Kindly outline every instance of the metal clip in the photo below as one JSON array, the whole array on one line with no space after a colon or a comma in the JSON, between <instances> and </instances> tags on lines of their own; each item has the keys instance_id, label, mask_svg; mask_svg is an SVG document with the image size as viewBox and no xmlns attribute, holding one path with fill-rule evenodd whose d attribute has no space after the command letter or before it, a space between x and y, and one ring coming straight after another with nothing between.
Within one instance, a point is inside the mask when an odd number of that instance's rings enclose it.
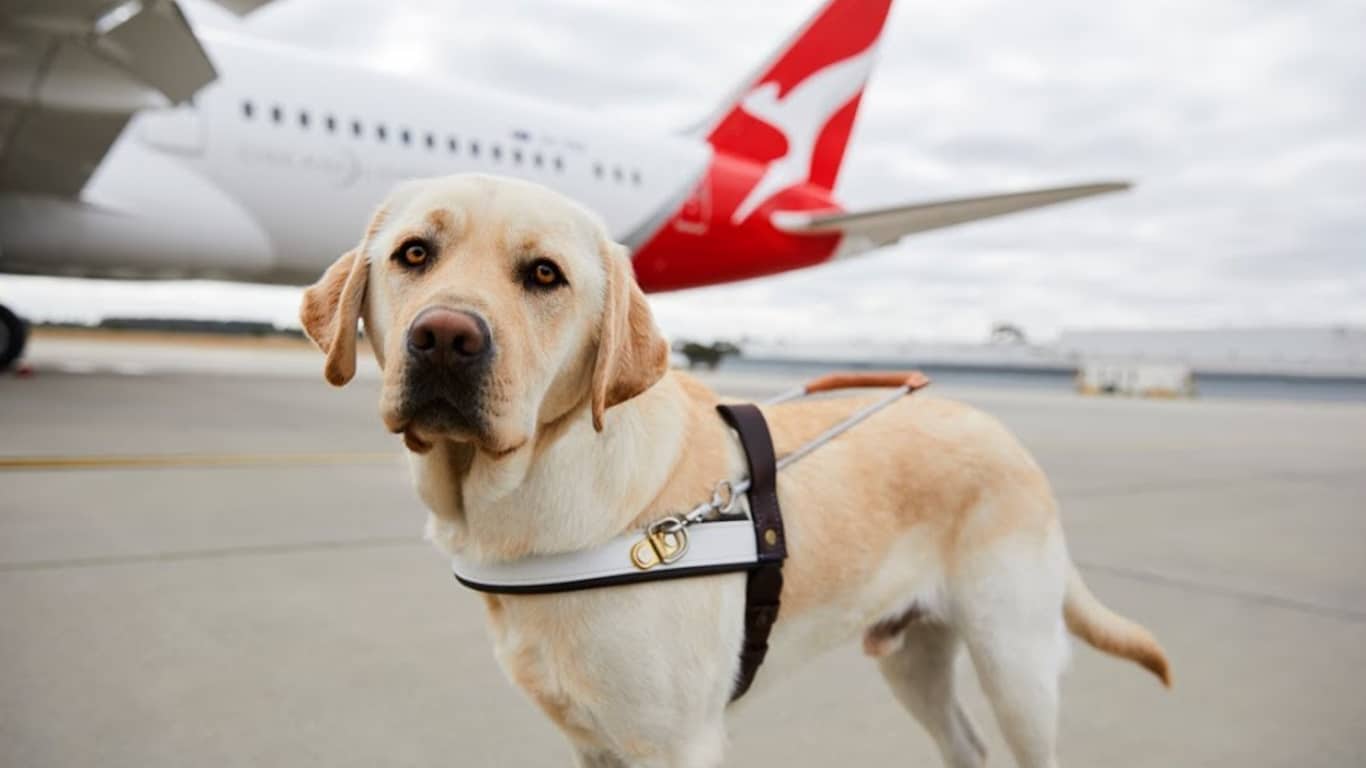
<instances>
[{"instance_id":1,"label":"metal clip","mask_svg":"<svg viewBox=\"0 0 1366 768\"><path fill-rule=\"evenodd\" d=\"M676 515L662 519L650 525L644 538L631 548L632 563L640 570L648 570L661 564L671 564L678 561L686 554L688 547L687 527L701 521L712 513L728 514L735 508L739 491L729 480L722 480L715 487L710 501L701 503L685 515Z\"/></svg>"},{"instance_id":2,"label":"metal clip","mask_svg":"<svg viewBox=\"0 0 1366 768\"><path fill-rule=\"evenodd\" d=\"M731 513L734 509L737 501L738 495L731 481L723 479L715 487L710 504L711 510L723 515Z\"/></svg>"},{"instance_id":3,"label":"metal clip","mask_svg":"<svg viewBox=\"0 0 1366 768\"><path fill-rule=\"evenodd\" d=\"M648 570L661 564L672 564L682 558L688 549L687 522L678 516L663 519L652 524L647 530L645 537L631 548L631 557L633 565L640 570Z\"/></svg>"}]
</instances>

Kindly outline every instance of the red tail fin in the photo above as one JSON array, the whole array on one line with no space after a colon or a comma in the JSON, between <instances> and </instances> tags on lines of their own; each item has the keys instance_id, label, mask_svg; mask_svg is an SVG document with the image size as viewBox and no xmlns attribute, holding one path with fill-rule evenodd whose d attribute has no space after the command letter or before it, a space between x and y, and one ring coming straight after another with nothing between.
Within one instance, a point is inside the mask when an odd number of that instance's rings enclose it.
<instances>
[{"instance_id":1,"label":"red tail fin","mask_svg":"<svg viewBox=\"0 0 1366 768\"><path fill-rule=\"evenodd\" d=\"M796 183L808 182L829 189L834 185L866 80L871 70L876 43L890 8L891 0L829 0L796 35L740 87L707 127L707 139L717 151L771 166L765 178L735 212L738 221L773 194Z\"/></svg>"}]
</instances>

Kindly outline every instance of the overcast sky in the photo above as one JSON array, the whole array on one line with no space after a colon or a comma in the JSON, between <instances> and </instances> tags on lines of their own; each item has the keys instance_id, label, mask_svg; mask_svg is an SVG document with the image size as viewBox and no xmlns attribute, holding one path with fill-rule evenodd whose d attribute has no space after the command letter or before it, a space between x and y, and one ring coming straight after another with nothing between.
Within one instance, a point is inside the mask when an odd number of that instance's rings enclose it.
<instances>
[{"instance_id":1,"label":"overcast sky","mask_svg":"<svg viewBox=\"0 0 1366 768\"><path fill-rule=\"evenodd\" d=\"M881 41L880 60L862 104L837 191L850 208L1105 179L1133 179L1133 192L919 236L861 259L749 283L656 296L653 303L664 329L674 336L724 336L984 338L993 321L1014 321L1038 339L1064 328L1366 324L1366 3L1356 0L1218 0L1115 3L897 0ZM499 3L438 0L279 0L242 22L197 0L190 10L197 25L242 26L262 36L360 59L389 70L472 79L671 131L700 117L819 5L819 0L507 0ZM215 284L127 285L5 277L4 298L23 312L56 315L151 308L172 313L245 314L285 322L294 316L294 291Z\"/></svg>"}]
</instances>

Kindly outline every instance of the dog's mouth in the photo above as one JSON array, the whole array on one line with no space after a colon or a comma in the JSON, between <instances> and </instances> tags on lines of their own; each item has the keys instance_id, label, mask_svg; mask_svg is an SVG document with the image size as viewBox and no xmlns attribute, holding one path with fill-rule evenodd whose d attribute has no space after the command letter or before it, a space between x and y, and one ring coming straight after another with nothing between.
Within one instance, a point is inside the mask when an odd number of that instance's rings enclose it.
<instances>
[{"instance_id":1,"label":"dog's mouth","mask_svg":"<svg viewBox=\"0 0 1366 768\"><path fill-rule=\"evenodd\" d=\"M486 367L447 371L409 363L398 380L388 385L381 403L381 415L386 427L393 433L402 435L407 448L416 453L427 453L439 441L469 444L495 459L509 455L528 442L529 437L517 428L506 429L499 426L502 421L496 413L496 386Z\"/></svg>"},{"instance_id":2,"label":"dog's mouth","mask_svg":"<svg viewBox=\"0 0 1366 768\"><path fill-rule=\"evenodd\" d=\"M402 372L399 381L393 382L391 393L385 399L390 405L385 421L390 430L397 433L413 428L425 432L470 438L487 432L489 419L486 414L488 370L485 365L448 368L409 361Z\"/></svg>"},{"instance_id":3,"label":"dog's mouth","mask_svg":"<svg viewBox=\"0 0 1366 768\"><path fill-rule=\"evenodd\" d=\"M396 409L384 415L386 427L395 434L402 434L408 447L418 452L425 452L437 438L461 442L484 442L489 432L488 423L477 403L440 397L430 397L418 400L409 395L405 395Z\"/></svg>"},{"instance_id":4,"label":"dog's mouth","mask_svg":"<svg viewBox=\"0 0 1366 768\"><path fill-rule=\"evenodd\" d=\"M468 443L496 459L509 455L527 443L525 436L511 438L497 434L491 419L479 398L459 399L437 396L419 400L405 393L397 407L382 414L385 424L392 433L402 435L406 448L415 453L424 454L431 450L435 443L442 440L458 443Z\"/></svg>"}]
</instances>

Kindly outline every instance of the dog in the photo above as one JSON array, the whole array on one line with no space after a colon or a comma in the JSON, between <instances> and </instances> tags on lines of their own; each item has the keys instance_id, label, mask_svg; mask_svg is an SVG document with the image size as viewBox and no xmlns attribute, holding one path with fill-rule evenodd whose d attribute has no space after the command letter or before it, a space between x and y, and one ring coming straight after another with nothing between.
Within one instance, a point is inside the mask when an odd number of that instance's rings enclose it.
<instances>
[{"instance_id":1,"label":"dog","mask_svg":"<svg viewBox=\"0 0 1366 768\"><path fill-rule=\"evenodd\" d=\"M669 368L669 349L633 276L626 248L612 241L597 216L557 193L529 182L477 174L403 182L378 209L357 247L343 255L303 295L300 318L306 333L325 354L324 377L338 387L354 377L359 320L381 369L380 418L406 445L418 494L430 510L427 535L441 550L488 562L587 549L708 499L717 481L745 477L745 458L737 439L715 413L718 397L695 379ZM1059 677L1069 649L1065 629L1102 651L1138 662L1170 685L1168 659L1149 631L1103 606L1088 590L1069 557L1050 485L1036 462L1000 423L980 412L947 399L906 397L778 475L788 548L781 608L755 688L765 688L823 650L860 638L901 704L928 730L948 767L982 766L984 745L955 688L954 659L966 648L1016 761L1023 768L1055 767ZM579 766L715 766L723 760L728 710L744 633L745 574L731 573L545 595L485 595L488 623L499 664L565 735ZM852 396L801 401L763 408L780 457L870 401Z\"/></svg>"}]
</instances>

